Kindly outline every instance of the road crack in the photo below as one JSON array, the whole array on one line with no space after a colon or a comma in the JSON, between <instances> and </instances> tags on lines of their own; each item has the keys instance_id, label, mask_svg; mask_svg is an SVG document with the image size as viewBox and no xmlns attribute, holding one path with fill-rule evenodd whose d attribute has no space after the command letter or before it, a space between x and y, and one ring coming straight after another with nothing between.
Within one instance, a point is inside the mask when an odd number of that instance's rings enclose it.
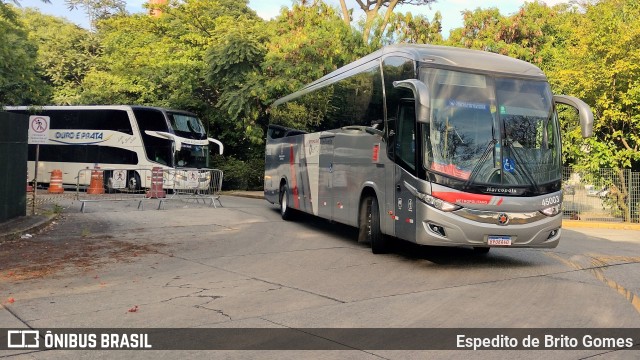
<instances>
[{"instance_id":1,"label":"road crack","mask_svg":"<svg viewBox=\"0 0 640 360\"><path fill-rule=\"evenodd\" d=\"M561 257L562 256L549 252L545 252L544 254L561 262L569 267L579 271L588 271L599 281L615 291L626 299L640 315L640 296L617 282L607 277L604 272L604 269L616 266L635 264L640 263L640 258L636 257L602 255L594 254L585 254L584 256L590 259L590 266L584 266L575 261ZM612 264L609 262L616 262Z\"/></svg>"}]
</instances>

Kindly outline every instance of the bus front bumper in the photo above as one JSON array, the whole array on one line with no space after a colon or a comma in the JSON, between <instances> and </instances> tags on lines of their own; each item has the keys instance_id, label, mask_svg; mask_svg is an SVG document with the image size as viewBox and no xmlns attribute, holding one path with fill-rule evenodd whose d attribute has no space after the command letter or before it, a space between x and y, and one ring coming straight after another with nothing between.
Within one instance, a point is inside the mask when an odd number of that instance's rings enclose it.
<instances>
[{"instance_id":1,"label":"bus front bumper","mask_svg":"<svg viewBox=\"0 0 640 360\"><path fill-rule=\"evenodd\" d=\"M419 211L424 215L419 218L423 220L417 223L416 232L416 242L423 245L448 246L497 247L514 247L555 248L558 244L561 236L562 214L549 217L535 212L529 213L506 213L507 217L514 218L512 222L505 225L499 225L497 221L489 220L485 218L480 220L468 218L469 213L462 211L463 217L455 212L444 212L424 205L419 207Z\"/></svg>"}]
</instances>

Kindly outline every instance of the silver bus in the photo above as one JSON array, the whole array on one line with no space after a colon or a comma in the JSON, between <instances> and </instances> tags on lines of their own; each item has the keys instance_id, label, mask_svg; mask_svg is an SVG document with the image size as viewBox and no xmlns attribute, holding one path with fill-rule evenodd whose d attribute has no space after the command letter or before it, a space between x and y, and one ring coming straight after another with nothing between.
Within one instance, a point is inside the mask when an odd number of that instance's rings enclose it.
<instances>
[{"instance_id":1,"label":"silver bus","mask_svg":"<svg viewBox=\"0 0 640 360\"><path fill-rule=\"evenodd\" d=\"M374 253L386 252L392 239L397 238L419 244L441 246L470 246L480 253L487 253L491 247L556 247L561 236L562 174L561 137L556 107L557 102L577 109L583 137L592 136L593 116L589 106L577 98L553 94L543 72L532 64L505 56L476 50L425 45L395 45L386 47L329 74L274 103L266 141L264 195L269 202L279 204L282 217L288 220L297 210L359 228L358 240L370 243Z\"/></svg>"},{"instance_id":2,"label":"silver bus","mask_svg":"<svg viewBox=\"0 0 640 360\"><path fill-rule=\"evenodd\" d=\"M49 106L35 107L19 106L5 107L6 111L20 114L49 116L50 122L47 144L40 145L38 167L38 183L48 183L50 172L56 169L63 170L63 184L72 185L89 185L90 177L79 179L79 175L91 175L81 171L98 166L126 170L126 188L131 191L141 190L142 185L151 183L151 179L141 179L140 169L151 170L154 166L165 169L188 168L208 168L210 143L216 144L221 155L223 151L223 144L219 141L208 137L200 119L194 113L157 107L118 105L91 105L89 106ZM170 172L164 171L164 186L169 189L181 189L186 187L186 181L179 171ZM32 177L35 173L36 145L28 145L28 171ZM105 187L110 188L111 172L107 170L104 177ZM150 177L150 171L145 171L145 176Z\"/></svg>"}]
</instances>

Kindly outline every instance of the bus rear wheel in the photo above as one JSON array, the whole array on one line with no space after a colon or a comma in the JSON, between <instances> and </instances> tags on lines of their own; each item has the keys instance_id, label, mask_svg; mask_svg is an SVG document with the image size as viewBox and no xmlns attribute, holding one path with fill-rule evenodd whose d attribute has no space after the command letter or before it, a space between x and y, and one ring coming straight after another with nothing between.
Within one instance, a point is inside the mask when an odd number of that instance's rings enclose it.
<instances>
[{"instance_id":1,"label":"bus rear wheel","mask_svg":"<svg viewBox=\"0 0 640 360\"><path fill-rule=\"evenodd\" d=\"M359 236L359 241L367 242L370 243L373 254L380 254L387 253L389 250L388 238L383 234L380 228L380 216L378 202L376 196L368 196L363 199L360 207Z\"/></svg>"},{"instance_id":2,"label":"bus rear wheel","mask_svg":"<svg viewBox=\"0 0 640 360\"><path fill-rule=\"evenodd\" d=\"M286 183L281 186L280 191L279 199L280 209L281 216L283 220L291 220L293 217L293 212L294 210L289 207L288 191L288 187Z\"/></svg>"}]
</instances>

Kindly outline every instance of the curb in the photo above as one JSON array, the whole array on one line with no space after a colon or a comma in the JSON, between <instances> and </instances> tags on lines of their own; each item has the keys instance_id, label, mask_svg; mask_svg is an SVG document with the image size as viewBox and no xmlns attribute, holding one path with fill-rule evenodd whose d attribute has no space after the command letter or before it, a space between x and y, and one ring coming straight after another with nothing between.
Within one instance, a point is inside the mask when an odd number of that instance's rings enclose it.
<instances>
[{"instance_id":1,"label":"curb","mask_svg":"<svg viewBox=\"0 0 640 360\"><path fill-rule=\"evenodd\" d=\"M30 224L25 227L20 229L12 230L11 232L0 234L0 243L13 240L19 239L23 234L30 233L34 233L44 228L50 224L57 219L58 215L54 214L55 215L49 215L33 224Z\"/></svg>"},{"instance_id":2,"label":"curb","mask_svg":"<svg viewBox=\"0 0 640 360\"><path fill-rule=\"evenodd\" d=\"M562 227L570 229L573 228L589 228L608 229L629 230L633 230L640 231L640 224L623 223L615 222L610 223L606 222L595 222L575 220L562 220Z\"/></svg>"},{"instance_id":3,"label":"curb","mask_svg":"<svg viewBox=\"0 0 640 360\"><path fill-rule=\"evenodd\" d=\"M256 194L245 192L235 192L231 191L233 192L223 192L219 195L229 196L242 197L246 198L259 199L264 199L264 195L262 194Z\"/></svg>"}]
</instances>

